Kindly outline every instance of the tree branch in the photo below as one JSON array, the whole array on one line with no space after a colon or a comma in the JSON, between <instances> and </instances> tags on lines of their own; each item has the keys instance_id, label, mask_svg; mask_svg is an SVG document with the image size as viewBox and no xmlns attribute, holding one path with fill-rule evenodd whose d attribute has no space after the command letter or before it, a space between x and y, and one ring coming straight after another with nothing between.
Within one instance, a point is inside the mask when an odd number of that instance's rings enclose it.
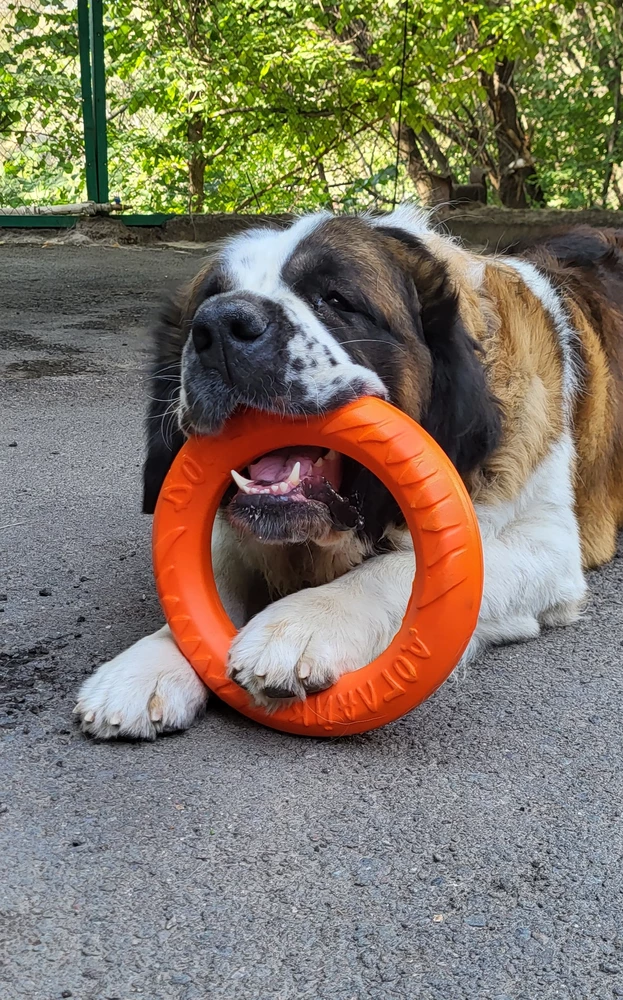
<instances>
[{"instance_id":1,"label":"tree branch","mask_svg":"<svg viewBox=\"0 0 623 1000\"><path fill-rule=\"evenodd\" d=\"M293 113L302 117L312 117L325 118L334 117L339 113L351 112L362 104L358 102L353 105L346 108L339 106L326 109L310 109L281 107L277 106L273 107L257 106L246 106L231 108L226 108L212 113L207 116L207 120L214 120L232 115L255 113L288 115Z\"/></svg>"},{"instance_id":2,"label":"tree branch","mask_svg":"<svg viewBox=\"0 0 623 1000\"><path fill-rule=\"evenodd\" d=\"M251 203L285 182L292 178L297 179L307 170L308 175L313 175L317 170L319 164L327 154L331 152L350 137L348 134L340 134L324 147L310 165L300 165L287 172L277 179L258 191L255 195L245 199L234 207L234 212L240 212L249 207ZM367 123L351 135L356 136L382 119L380 117L371 123Z\"/></svg>"}]
</instances>

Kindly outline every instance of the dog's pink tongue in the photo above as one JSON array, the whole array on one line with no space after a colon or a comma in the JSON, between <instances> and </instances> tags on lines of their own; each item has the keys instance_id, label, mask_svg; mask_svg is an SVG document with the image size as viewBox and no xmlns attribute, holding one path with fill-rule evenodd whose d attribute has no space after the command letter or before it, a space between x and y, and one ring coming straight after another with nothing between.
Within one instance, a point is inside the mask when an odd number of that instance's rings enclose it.
<instances>
[{"instance_id":1,"label":"dog's pink tongue","mask_svg":"<svg viewBox=\"0 0 623 1000\"><path fill-rule=\"evenodd\" d=\"M314 462L322 455L322 448L309 448L292 451L287 449L268 453L249 465L249 475L252 480L268 483L276 483L286 481L296 463L300 462L300 478L303 479L310 476Z\"/></svg>"},{"instance_id":2,"label":"dog's pink tongue","mask_svg":"<svg viewBox=\"0 0 623 1000\"><path fill-rule=\"evenodd\" d=\"M301 465L298 474L298 482L305 480L318 483L327 480L335 490L339 490L341 479L341 456L333 450L323 455L323 449L314 447L301 447L294 450L284 449L271 452L259 458L249 466L249 480L257 485L285 483L297 464Z\"/></svg>"}]
</instances>

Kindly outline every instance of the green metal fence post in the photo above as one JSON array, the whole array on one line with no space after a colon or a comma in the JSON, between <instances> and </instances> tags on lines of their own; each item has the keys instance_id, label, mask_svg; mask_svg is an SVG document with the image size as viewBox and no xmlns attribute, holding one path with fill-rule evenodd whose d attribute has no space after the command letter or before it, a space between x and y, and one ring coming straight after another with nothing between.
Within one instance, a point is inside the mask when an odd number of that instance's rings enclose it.
<instances>
[{"instance_id":1,"label":"green metal fence post","mask_svg":"<svg viewBox=\"0 0 623 1000\"><path fill-rule=\"evenodd\" d=\"M103 0L90 0L90 33L92 72L93 109L96 143L96 156L98 191L98 202L105 203L109 201L106 107L103 16Z\"/></svg>"},{"instance_id":2,"label":"green metal fence post","mask_svg":"<svg viewBox=\"0 0 623 1000\"><path fill-rule=\"evenodd\" d=\"M78 29L83 123L85 146L85 168L87 196L90 201L99 201L98 190L95 125L93 111L93 100L91 78L91 65L89 0L78 0Z\"/></svg>"},{"instance_id":3,"label":"green metal fence post","mask_svg":"<svg viewBox=\"0 0 623 1000\"><path fill-rule=\"evenodd\" d=\"M78 0L78 21L83 121L85 144L85 167L87 195L90 200L100 203L107 203L109 199L105 79L103 17L103 0Z\"/></svg>"}]
</instances>

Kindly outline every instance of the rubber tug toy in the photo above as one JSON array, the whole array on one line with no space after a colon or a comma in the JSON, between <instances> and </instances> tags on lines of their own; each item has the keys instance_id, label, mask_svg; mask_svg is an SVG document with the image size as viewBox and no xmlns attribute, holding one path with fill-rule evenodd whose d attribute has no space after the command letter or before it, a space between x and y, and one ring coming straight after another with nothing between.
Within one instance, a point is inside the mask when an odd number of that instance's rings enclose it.
<instances>
[{"instance_id":1,"label":"rubber tug toy","mask_svg":"<svg viewBox=\"0 0 623 1000\"><path fill-rule=\"evenodd\" d=\"M153 553L155 576L160 603L177 644L206 685L225 702L249 718L278 730L306 736L336 737L364 732L398 719L430 696L448 677L460 659L476 626L483 588L482 548L475 512L461 478L443 451L419 425L387 402L365 397L325 416L288 419L255 411L236 413L219 436L190 438L178 453L163 485L154 516ZM252 704L246 691L225 674L229 646L236 631L218 597L211 563L211 534L217 510L234 471L243 469L269 450L300 446L317 446L345 454L368 468L393 494L403 512L414 543L417 569L403 624L386 650L366 667L343 675L334 685L299 702L286 704L271 714ZM335 511L346 527L358 527L358 511L336 494L327 500L343 507Z\"/></svg>"}]
</instances>

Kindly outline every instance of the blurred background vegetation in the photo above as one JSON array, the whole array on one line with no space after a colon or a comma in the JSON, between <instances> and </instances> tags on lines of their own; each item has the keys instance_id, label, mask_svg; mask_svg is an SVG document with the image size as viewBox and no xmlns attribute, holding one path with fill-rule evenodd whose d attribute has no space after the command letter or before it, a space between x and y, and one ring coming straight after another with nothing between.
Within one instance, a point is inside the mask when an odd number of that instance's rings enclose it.
<instances>
[{"instance_id":1,"label":"blurred background vegetation","mask_svg":"<svg viewBox=\"0 0 623 1000\"><path fill-rule=\"evenodd\" d=\"M623 207L622 132L623 1L574 3L527 0L504 2L452 2L385 0L333 3L328 0L106 0L104 7L109 189L137 212L301 211L327 205L337 210L391 207L395 197L414 196L428 204L482 196L511 208L546 205L554 208ZM0 205L73 203L86 197L76 0L0 0Z\"/></svg>"}]
</instances>

